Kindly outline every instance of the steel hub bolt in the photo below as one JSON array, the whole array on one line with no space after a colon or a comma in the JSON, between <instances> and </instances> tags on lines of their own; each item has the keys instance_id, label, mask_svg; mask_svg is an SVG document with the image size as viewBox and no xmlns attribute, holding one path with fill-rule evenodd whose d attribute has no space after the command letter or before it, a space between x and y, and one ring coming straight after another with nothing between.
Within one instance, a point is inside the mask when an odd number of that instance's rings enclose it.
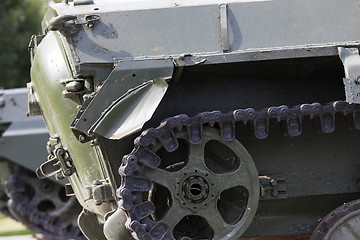
<instances>
[{"instance_id":1,"label":"steel hub bolt","mask_svg":"<svg viewBox=\"0 0 360 240\"><path fill-rule=\"evenodd\" d=\"M209 193L209 186L205 179L199 176L191 176L184 181L182 185L182 193L185 199L192 203L199 203L203 201L208 197Z\"/></svg>"}]
</instances>

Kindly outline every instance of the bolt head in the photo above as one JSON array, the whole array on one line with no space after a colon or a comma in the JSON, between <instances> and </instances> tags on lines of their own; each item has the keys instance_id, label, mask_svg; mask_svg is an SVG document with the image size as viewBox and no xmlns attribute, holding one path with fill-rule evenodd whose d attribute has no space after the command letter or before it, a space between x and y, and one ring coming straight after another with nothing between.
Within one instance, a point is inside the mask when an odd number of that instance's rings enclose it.
<instances>
[{"instance_id":1,"label":"bolt head","mask_svg":"<svg viewBox=\"0 0 360 240\"><path fill-rule=\"evenodd\" d=\"M78 138L79 141L81 142L85 141L85 136L83 135L79 135Z\"/></svg>"},{"instance_id":2,"label":"bolt head","mask_svg":"<svg viewBox=\"0 0 360 240\"><path fill-rule=\"evenodd\" d=\"M65 175L71 175L72 172L71 169L66 169L65 171Z\"/></svg>"}]
</instances>

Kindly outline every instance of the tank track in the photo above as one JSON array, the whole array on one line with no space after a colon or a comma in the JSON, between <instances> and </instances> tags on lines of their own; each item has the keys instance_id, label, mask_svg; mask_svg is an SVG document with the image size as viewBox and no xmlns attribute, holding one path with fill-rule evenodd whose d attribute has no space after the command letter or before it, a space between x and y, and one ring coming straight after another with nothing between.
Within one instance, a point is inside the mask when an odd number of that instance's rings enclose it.
<instances>
[{"instance_id":1,"label":"tank track","mask_svg":"<svg viewBox=\"0 0 360 240\"><path fill-rule=\"evenodd\" d=\"M66 213L62 214L61 212L59 216L55 215L53 216L45 212L38 211L36 206L31 203L27 195L28 188L27 190L26 184L29 180L28 171L20 166L16 166L15 171L11 179L11 184L12 188L11 193L11 200L15 207L17 212L27 221L22 223L24 224L30 229L36 232L44 235L45 237L56 240L73 239L80 240L84 240L86 239L83 235L78 227L72 222L72 218L66 218Z\"/></svg>"},{"instance_id":2,"label":"tank track","mask_svg":"<svg viewBox=\"0 0 360 240\"><path fill-rule=\"evenodd\" d=\"M151 146L159 143L169 152L175 151L178 147L178 143L174 135L173 129L177 129L180 131L185 127L188 133L189 141L193 144L199 144L202 140L202 133L203 125L207 124L213 127L216 123L220 127L221 138L225 141L231 141L235 136L235 123L241 122L245 125L249 126L251 132L257 139L265 139L268 135L269 121L274 118L279 122L282 133L287 136L299 136L302 132L302 121L304 117L308 117L312 120L315 131L319 133L330 133L334 131L335 127L335 114L342 114L346 117L350 128L360 130L360 105L349 104L344 101L337 101L322 105L318 103L306 104L290 107L283 105L276 107L270 107L256 112L253 108L237 109L225 115L219 111L208 112L204 112L192 117L183 114L165 119L157 128L151 128L143 131L141 135L134 140L135 147L130 154L123 157L119 172L121 179L121 185L117 191L117 195L119 199L119 205L127 214L127 219L126 226L130 231L133 237L140 240L158 240L163 239L168 230L167 224L162 221L148 221L147 225L140 222L155 212L155 204L150 201L143 201L137 193L146 192L150 191L152 186L152 181L139 173L140 168L144 165L150 168L156 168L160 165L161 159L151 150ZM183 240L191 238L183 237Z\"/></svg>"}]
</instances>

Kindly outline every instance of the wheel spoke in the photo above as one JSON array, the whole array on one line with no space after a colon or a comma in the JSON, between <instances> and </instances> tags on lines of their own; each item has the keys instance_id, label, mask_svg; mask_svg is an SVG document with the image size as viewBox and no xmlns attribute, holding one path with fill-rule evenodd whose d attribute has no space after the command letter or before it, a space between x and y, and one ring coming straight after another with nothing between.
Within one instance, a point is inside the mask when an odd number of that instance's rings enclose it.
<instances>
[{"instance_id":1,"label":"wheel spoke","mask_svg":"<svg viewBox=\"0 0 360 240\"><path fill-rule=\"evenodd\" d=\"M177 173L171 172L164 170L158 168L152 169L149 168L145 173L144 171L144 176L149 179L150 179L157 184L161 185L169 189L170 190L175 189L175 181Z\"/></svg>"},{"instance_id":2,"label":"wheel spoke","mask_svg":"<svg viewBox=\"0 0 360 240\"><path fill-rule=\"evenodd\" d=\"M205 219L212 229L214 233L213 239L224 239L224 238L227 234L227 233L231 232L234 227L234 226L227 224L223 219L216 206L216 203L214 203L213 206L209 206L209 207L200 211L199 214L201 216Z\"/></svg>"},{"instance_id":3,"label":"wheel spoke","mask_svg":"<svg viewBox=\"0 0 360 240\"><path fill-rule=\"evenodd\" d=\"M208 170L204 162L204 158L205 146L206 142L204 138L203 141L201 143L197 144L190 144L189 155L189 160L187 165L186 168L196 168L204 170Z\"/></svg>"},{"instance_id":4,"label":"wheel spoke","mask_svg":"<svg viewBox=\"0 0 360 240\"><path fill-rule=\"evenodd\" d=\"M174 227L180 222L183 217L190 214L190 211L181 207L176 200L175 202L174 200L173 205L168 211L164 217L163 220L168 224L169 228L169 232L172 234Z\"/></svg>"},{"instance_id":5,"label":"wheel spoke","mask_svg":"<svg viewBox=\"0 0 360 240\"><path fill-rule=\"evenodd\" d=\"M215 192L216 194L220 194L222 190L227 189L238 186L242 186L249 190L254 186L250 175L245 167L246 166L240 166L235 172L223 174L213 174L212 176L212 180L217 183L214 187L215 188Z\"/></svg>"}]
</instances>

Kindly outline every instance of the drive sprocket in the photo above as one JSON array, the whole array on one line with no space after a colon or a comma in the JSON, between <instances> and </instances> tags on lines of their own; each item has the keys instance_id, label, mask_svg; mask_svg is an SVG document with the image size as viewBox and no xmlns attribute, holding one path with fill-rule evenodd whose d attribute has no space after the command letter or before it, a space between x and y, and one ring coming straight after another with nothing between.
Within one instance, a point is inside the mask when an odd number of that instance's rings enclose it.
<instances>
[{"instance_id":1,"label":"drive sprocket","mask_svg":"<svg viewBox=\"0 0 360 240\"><path fill-rule=\"evenodd\" d=\"M135 192L134 197L135 206L129 208L128 203L123 197L122 206L125 210L130 210L130 217L129 228L134 230L137 239L146 239L150 236L155 239L167 239L179 239L184 237L193 238L216 239L237 239L246 229L255 215L259 199L259 185L258 174L254 163L244 147L235 139L226 142L222 140L219 129L205 127L202 133L202 139L197 145L190 142L187 131L175 131L174 138L177 146L174 151L168 152L161 143L157 143L151 150L153 157L161 161L158 167L148 166L145 161L144 155L151 153L146 149L139 149L132 154L124 158L125 164L120 169L123 179L124 187L119 194L126 199L128 190ZM135 230L143 225L140 224L146 224L150 231L141 236ZM137 186L142 189L133 189ZM133 170L133 174L128 173Z\"/></svg>"}]
</instances>

